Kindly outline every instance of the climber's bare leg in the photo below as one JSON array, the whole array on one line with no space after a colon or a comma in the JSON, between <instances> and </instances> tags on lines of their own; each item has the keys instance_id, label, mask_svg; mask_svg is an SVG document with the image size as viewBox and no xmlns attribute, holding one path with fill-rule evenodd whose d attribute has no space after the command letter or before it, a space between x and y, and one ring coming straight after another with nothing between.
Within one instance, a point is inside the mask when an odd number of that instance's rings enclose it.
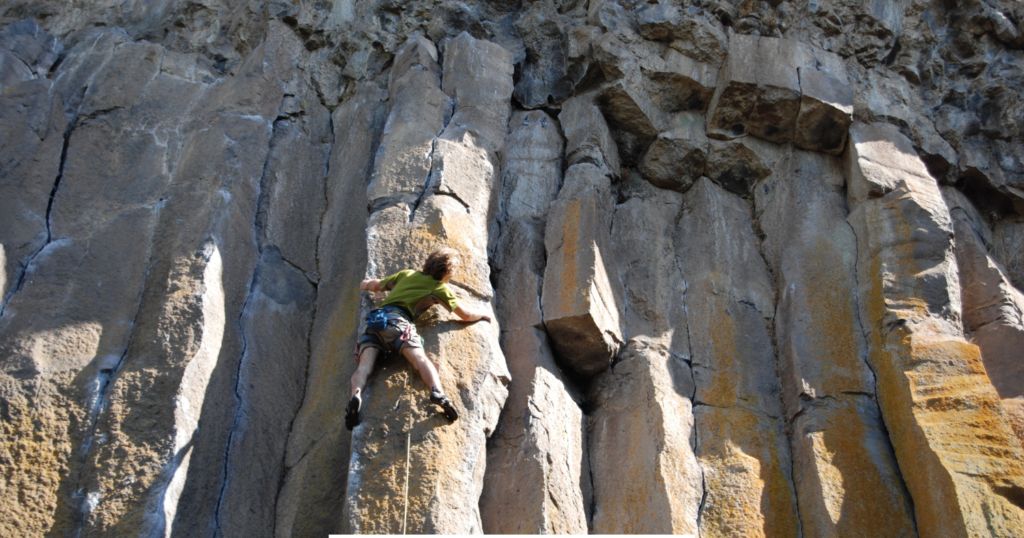
<instances>
[{"instance_id":1,"label":"climber's bare leg","mask_svg":"<svg viewBox=\"0 0 1024 538\"><path fill-rule=\"evenodd\" d=\"M380 350L374 347L365 347L360 355L359 362L359 366L351 378L351 396L361 399L361 392L365 387L369 377L372 372L375 362Z\"/></svg>"},{"instance_id":2,"label":"climber's bare leg","mask_svg":"<svg viewBox=\"0 0 1024 538\"><path fill-rule=\"evenodd\" d=\"M426 354L423 348L416 348L407 346L402 348L402 354L416 369L420 374L422 379L429 389L436 389L441 392L443 392L440 379L436 368L433 363Z\"/></svg>"}]
</instances>

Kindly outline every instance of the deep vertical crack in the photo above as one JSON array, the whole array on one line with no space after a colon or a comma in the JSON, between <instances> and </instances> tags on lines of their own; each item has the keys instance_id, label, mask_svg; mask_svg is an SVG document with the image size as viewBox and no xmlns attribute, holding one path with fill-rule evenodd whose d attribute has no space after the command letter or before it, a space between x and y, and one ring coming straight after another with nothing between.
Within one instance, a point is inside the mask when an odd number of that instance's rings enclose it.
<instances>
[{"instance_id":1,"label":"deep vertical crack","mask_svg":"<svg viewBox=\"0 0 1024 538\"><path fill-rule=\"evenodd\" d=\"M45 216L47 236L45 242L28 257L24 265L20 270L14 285L11 290L2 300L0 304L0 317L1 319L9 302L22 287L33 261L52 241L51 222L51 216L55 198L63 177L71 135L77 126L77 122L68 126L63 135L62 149L57 173L49 195Z\"/></svg>"},{"instance_id":2,"label":"deep vertical crack","mask_svg":"<svg viewBox=\"0 0 1024 538\"><path fill-rule=\"evenodd\" d=\"M234 418L225 444L223 460L223 476L214 513L215 537L222 536L221 525L221 512L230 474L230 459L232 442L242 415L243 398L240 392L241 376L248 348L248 341L243 321L256 288L263 265L262 255L264 246L263 227L263 211L267 193L265 188L275 148L274 143L280 122L285 120L275 120L268 141L268 150L262 171L257 198L253 226L253 242L258 254L256 263L249 283L247 295L236 322L242 346L234 378L233 394L237 405Z\"/></svg>"}]
</instances>

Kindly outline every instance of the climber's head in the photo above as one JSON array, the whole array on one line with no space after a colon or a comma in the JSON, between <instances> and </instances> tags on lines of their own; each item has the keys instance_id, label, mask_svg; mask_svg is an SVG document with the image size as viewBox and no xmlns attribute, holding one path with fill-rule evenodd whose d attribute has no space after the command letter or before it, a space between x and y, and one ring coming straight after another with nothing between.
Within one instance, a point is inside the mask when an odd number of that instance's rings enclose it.
<instances>
[{"instance_id":1,"label":"climber's head","mask_svg":"<svg viewBox=\"0 0 1024 538\"><path fill-rule=\"evenodd\" d=\"M429 275L442 282L447 282L460 265L461 261L458 252L454 249L445 247L436 250L429 255L423 266L422 273Z\"/></svg>"}]
</instances>

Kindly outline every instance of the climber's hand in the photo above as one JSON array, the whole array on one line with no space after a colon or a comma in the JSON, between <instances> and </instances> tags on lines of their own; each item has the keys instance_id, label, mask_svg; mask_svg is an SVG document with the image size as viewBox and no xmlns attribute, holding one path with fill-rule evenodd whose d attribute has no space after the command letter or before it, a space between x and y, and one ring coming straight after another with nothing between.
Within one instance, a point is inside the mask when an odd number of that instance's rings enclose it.
<instances>
[{"instance_id":1,"label":"climber's hand","mask_svg":"<svg viewBox=\"0 0 1024 538\"><path fill-rule=\"evenodd\" d=\"M481 320L491 321L491 317L482 313L466 309L460 306L453 311L462 321L473 322Z\"/></svg>"}]
</instances>

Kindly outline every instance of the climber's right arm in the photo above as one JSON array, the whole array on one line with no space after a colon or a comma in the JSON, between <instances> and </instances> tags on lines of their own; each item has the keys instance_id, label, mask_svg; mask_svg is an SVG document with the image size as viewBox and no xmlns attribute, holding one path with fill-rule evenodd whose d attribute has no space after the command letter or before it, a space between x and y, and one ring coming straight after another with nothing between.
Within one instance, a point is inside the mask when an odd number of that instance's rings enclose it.
<instances>
[{"instance_id":1,"label":"climber's right arm","mask_svg":"<svg viewBox=\"0 0 1024 538\"><path fill-rule=\"evenodd\" d=\"M472 322L480 320L485 320L490 323L491 319L490 316L479 312L468 310L460 306L453 311L458 317L464 321Z\"/></svg>"},{"instance_id":2,"label":"climber's right arm","mask_svg":"<svg viewBox=\"0 0 1024 538\"><path fill-rule=\"evenodd\" d=\"M360 290L364 290L368 291L379 292L381 291L380 280L378 279L367 279L362 281L360 285Z\"/></svg>"}]
</instances>

